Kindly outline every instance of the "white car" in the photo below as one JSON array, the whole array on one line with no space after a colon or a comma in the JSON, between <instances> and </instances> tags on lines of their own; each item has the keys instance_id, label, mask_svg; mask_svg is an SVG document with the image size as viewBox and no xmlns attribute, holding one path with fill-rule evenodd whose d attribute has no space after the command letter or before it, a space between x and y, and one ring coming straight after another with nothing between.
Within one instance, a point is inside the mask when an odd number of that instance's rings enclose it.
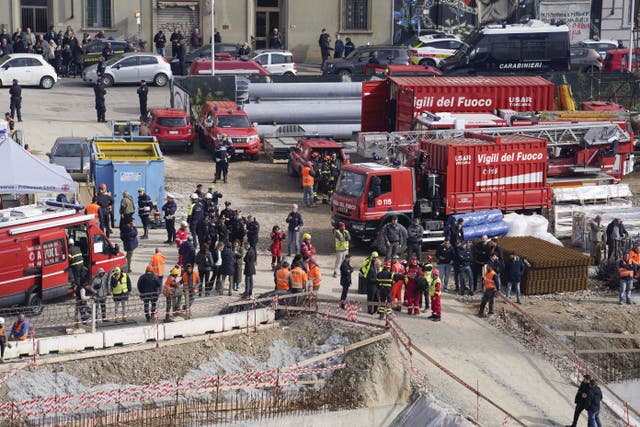
<instances>
[{"instance_id":1,"label":"white car","mask_svg":"<svg viewBox=\"0 0 640 427\"><path fill-rule=\"evenodd\" d=\"M413 64L426 65L434 67L438 67L441 61L453 55L464 43L454 36L452 36L445 38L431 38L427 36L420 37L420 41L409 48L409 53L410 59Z\"/></svg>"},{"instance_id":2,"label":"white car","mask_svg":"<svg viewBox=\"0 0 640 427\"><path fill-rule=\"evenodd\" d=\"M618 48L618 42L615 40L594 40L589 39L583 40L576 44L581 47L586 47L594 49L598 52L602 59L606 58L606 51L616 49Z\"/></svg>"},{"instance_id":3,"label":"white car","mask_svg":"<svg viewBox=\"0 0 640 427\"><path fill-rule=\"evenodd\" d=\"M45 89L49 89L53 87L57 81L57 74L54 68L49 63L45 61L42 55L36 54L19 53L17 54L10 54L0 58L0 86L11 86L13 79L16 79L21 86L39 86Z\"/></svg>"},{"instance_id":4,"label":"white car","mask_svg":"<svg viewBox=\"0 0 640 427\"><path fill-rule=\"evenodd\" d=\"M105 86L111 86L115 84L126 83L139 83L142 79L161 87L166 85L173 76L169 62L163 56L150 53L126 53L126 54L114 57L106 61L104 75L103 79ZM97 78L97 64L88 67L83 70L82 76L84 81L92 84L96 82Z\"/></svg>"},{"instance_id":5,"label":"white car","mask_svg":"<svg viewBox=\"0 0 640 427\"><path fill-rule=\"evenodd\" d=\"M289 51L272 49L265 49L253 52L253 60L259 63L273 75L296 75L297 72L293 54Z\"/></svg>"}]
</instances>

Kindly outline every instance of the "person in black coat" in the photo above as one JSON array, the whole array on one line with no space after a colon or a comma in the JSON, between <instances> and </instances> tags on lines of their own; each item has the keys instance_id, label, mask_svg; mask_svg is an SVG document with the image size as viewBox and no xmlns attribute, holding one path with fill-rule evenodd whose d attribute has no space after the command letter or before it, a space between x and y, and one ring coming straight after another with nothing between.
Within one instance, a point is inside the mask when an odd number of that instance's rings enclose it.
<instances>
[{"instance_id":1,"label":"person in black coat","mask_svg":"<svg viewBox=\"0 0 640 427\"><path fill-rule=\"evenodd\" d=\"M102 79L98 79L94 85L95 107L97 114L97 121L103 123L107 121L105 117L106 113L105 96L107 93Z\"/></svg>"},{"instance_id":2,"label":"person in black coat","mask_svg":"<svg viewBox=\"0 0 640 427\"><path fill-rule=\"evenodd\" d=\"M590 389L590 375L584 375L584 376L579 386L574 401L575 405L574 415L572 423L569 427L576 427L580 415L583 410L586 409L586 406Z\"/></svg>"},{"instance_id":3,"label":"person in black coat","mask_svg":"<svg viewBox=\"0 0 640 427\"><path fill-rule=\"evenodd\" d=\"M247 240L256 254L257 257L257 245L259 237L260 225L255 217L249 215L247 216L246 231Z\"/></svg>"},{"instance_id":4,"label":"person in black coat","mask_svg":"<svg viewBox=\"0 0 640 427\"><path fill-rule=\"evenodd\" d=\"M184 240L179 249L179 253L181 261L183 266L188 264L195 265L196 255L195 245L194 244L193 238L190 234L185 242Z\"/></svg>"},{"instance_id":5,"label":"person in black coat","mask_svg":"<svg viewBox=\"0 0 640 427\"><path fill-rule=\"evenodd\" d=\"M256 254L249 242L245 242L244 245L245 250L245 254L243 259L244 263L245 289L245 292L241 296L245 298L251 297L253 292L253 277L256 273Z\"/></svg>"},{"instance_id":6,"label":"person in black coat","mask_svg":"<svg viewBox=\"0 0 640 427\"><path fill-rule=\"evenodd\" d=\"M599 417L600 409L601 402L603 397L601 390L597 384L597 382L595 379L591 379L589 392L587 397L586 408L588 412L588 425L595 427L602 427L601 421Z\"/></svg>"},{"instance_id":7,"label":"person in black coat","mask_svg":"<svg viewBox=\"0 0 640 427\"><path fill-rule=\"evenodd\" d=\"M155 35L153 40L158 54L163 56L164 57L166 56L166 52L165 48L166 42L166 36L163 32L162 30L159 30L157 34Z\"/></svg>"},{"instance_id":8,"label":"person in black coat","mask_svg":"<svg viewBox=\"0 0 640 427\"><path fill-rule=\"evenodd\" d=\"M148 323L156 313L156 306L158 298L162 288L162 284L160 278L153 273L153 267L149 265L146 268L145 274L140 276L137 283L137 287L140 297L143 301L144 313ZM149 306L151 306L151 310L149 310Z\"/></svg>"},{"instance_id":9,"label":"person in black coat","mask_svg":"<svg viewBox=\"0 0 640 427\"><path fill-rule=\"evenodd\" d=\"M510 298L511 291L514 285L516 288L516 303L521 304L520 299L521 295L520 286L521 279L523 274L525 265L523 260L515 254L511 254L506 264L505 269L505 273L507 278L506 293L506 297Z\"/></svg>"},{"instance_id":10,"label":"person in black coat","mask_svg":"<svg viewBox=\"0 0 640 427\"><path fill-rule=\"evenodd\" d=\"M138 246L138 237L137 239L138 232L134 222L132 221L129 223L121 222L120 227L120 238L123 243L123 248L126 253L127 265L128 269L127 273L131 273L131 264L132 256L134 251Z\"/></svg>"},{"instance_id":11,"label":"person in black coat","mask_svg":"<svg viewBox=\"0 0 640 427\"><path fill-rule=\"evenodd\" d=\"M340 286L342 287L342 291L340 301L340 306L343 310L345 308L344 304L345 304L349 288L352 283L352 278L353 268L350 263L351 259L351 255L346 253L344 260L341 264L340 269Z\"/></svg>"},{"instance_id":12,"label":"person in black coat","mask_svg":"<svg viewBox=\"0 0 640 427\"><path fill-rule=\"evenodd\" d=\"M176 234L175 223L175 215L177 208L177 204L176 204L172 195L167 195L167 200L163 206L162 209L164 213L165 226L167 233L167 239L164 243L170 244L174 242Z\"/></svg>"},{"instance_id":13,"label":"person in black coat","mask_svg":"<svg viewBox=\"0 0 640 427\"><path fill-rule=\"evenodd\" d=\"M186 49L184 42L185 41L181 39L177 44L175 48L175 56L177 57L179 64L179 69L180 75L186 75L187 73L185 61Z\"/></svg>"},{"instance_id":14,"label":"person in black coat","mask_svg":"<svg viewBox=\"0 0 640 427\"><path fill-rule=\"evenodd\" d=\"M223 294L223 288L226 280L228 280L228 295L230 296L232 293L233 279L235 271L235 267L234 263L235 259L235 255L230 246L219 243L217 248L224 247L221 252L221 263L218 269L218 279L216 283L216 290L219 294Z\"/></svg>"},{"instance_id":15,"label":"person in black coat","mask_svg":"<svg viewBox=\"0 0 640 427\"><path fill-rule=\"evenodd\" d=\"M347 37L346 39L344 55L345 57L351 54L355 49L355 45L352 41L350 37Z\"/></svg>"},{"instance_id":16,"label":"person in black coat","mask_svg":"<svg viewBox=\"0 0 640 427\"><path fill-rule=\"evenodd\" d=\"M283 47L283 42L282 35L277 27L274 27L269 37L269 48L272 49L282 49Z\"/></svg>"},{"instance_id":17,"label":"person in black coat","mask_svg":"<svg viewBox=\"0 0 640 427\"><path fill-rule=\"evenodd\" d=\"M465 219L459 218L456 222L451 228L449 238L451 245L454 249L454 251L457 250L459 244L465 241L463 228L464 220Z\"/></svg>"},{"instance_id":18,"label":"person in black coat","mask_svg":"<svg viewBox=\"0 0 640 427\"><path fill-rule=\"evenodd\" d=\"M21 110L21 104L22 98L21 94L22 90L21 86L18 83L18 79L13 79L12 85L9 90L10 98L10 107L11 119L14 119L17 112L17 118L20 123L22 121Z\"/></svg>"},{"instance_id":19,"label":"person in black coat","mask_svg":"<svg viewBox=\"0 0 640 427\"><path fill-rule=\"evenodd\" d=\"M141 80L140 86L137 90L138 97L139 97L140 119L144 121L147 117L147 108L148 92L148 88L147 84L145 80Z\"/></svg>"}]
</instances>

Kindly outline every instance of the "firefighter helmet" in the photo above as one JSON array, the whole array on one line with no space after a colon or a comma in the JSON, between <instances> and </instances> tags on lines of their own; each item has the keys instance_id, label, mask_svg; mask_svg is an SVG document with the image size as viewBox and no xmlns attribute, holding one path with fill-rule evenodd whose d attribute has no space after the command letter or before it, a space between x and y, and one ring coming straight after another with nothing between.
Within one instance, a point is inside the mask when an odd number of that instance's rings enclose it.
<instances>
[{"instance_id":1,"label":"firefighter helmet","mask_svg":"<svg viewBox=\"0 0 640 427\"><path fill-rule=\"evenodd\" d=\"M307 240L311 239L311 235L308 233L304 233L302 236L303 240Z\"/></svg>"}]
</instances>

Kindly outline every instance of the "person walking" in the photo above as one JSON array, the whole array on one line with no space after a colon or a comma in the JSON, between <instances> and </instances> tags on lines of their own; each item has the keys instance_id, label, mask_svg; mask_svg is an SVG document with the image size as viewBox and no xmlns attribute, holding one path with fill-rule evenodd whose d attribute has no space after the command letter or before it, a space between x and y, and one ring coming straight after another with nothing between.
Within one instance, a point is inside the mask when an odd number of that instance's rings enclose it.
<instances>
[{"instance_id":1,"label":"person walking","mask_svg":"<svg viewBox=\"0 0 640 427\"><path fill-rule=\"evenodd\" d=\"M245 290L241 297L246 298L252 297L253 291L253 277L256 273L256 256L255 252L253 248L249 242L244 243L245 254L243 259L244 265Z\"/></svg>"},{"instance_id":2,"label":"person walking","mask_svg":"<svg viewBox=\"0 0 640 427\"><path fill-rule=\"evenodd\" d=\"M12 84L9 90L10 98L10 111L12 121L17 116L17 121L22 122L21 108L22 96L22 88L18 83L18 79L13 79Z\"/></svg>"},{"instance_id":3,"label":"person walking","mask_svg":"<svg viewBox=\"0 0 640 427\"><path fill-rule=\"evenodd\" d=\"M449 276L451 275L453 259L454 261L455 252L448 239L445 239L442 244L439 245L436 251L437 266L443 287L443 291L448 291Z\"/></svg>"},{"instance_id":4,"label":"person walking","mask_svg":"<svg viewBox=\"0 0 640 427\"><path fill-rule=\"evenodd\" d=\"M175 241L176 237L175 220L175 214L177 210L177 205L174 200L173 196L171 194L167 194L165 204L161 207L164 214L165 226L167 234L167 240L163 242L166 244L171 244Z\"/></svg>"},{"instance_id":5,"label":"person walking","mask_svg":"<svg viewBox=\"0 0 640 427\"><path fill-rule=\"evenodd\" d=\"M575 407L573 419L572 424L565 427L577 427L577 423L581 414L583 410L585 410L588 402L588 398L590 389L590 375L585 374L582 379L579 385L576 395L574 399Z\"/></svg>"},{"instance_id":6,"label":"person walking","mask_svg":"<svg viewBox=\"0 0 640 427\"><path fill-rule=\"evenodd\" d=\"M148 239L148 233L150 221L150 214L153 207L153 203L149 195L145 193L144 188L138 188L138 214L141 220L143 227L143 236L141 236L141 239Z\"/></svg>"},{"instance_id":7,"label":"person walking","mask_svg":"<svg viewBox=\"0 0 640 427\"><path fill-rule=\"evenodd\" d=\"M485 308L488 302L489 309L488 314L490 315L494 314L494 300L496 293L497 286L496 282L497 274L489 264L484 266L485 271L482 276L484 292L482 298L479 312L478 317L486 317L485 312Z\"/></svg>"},{"instance_id":8,"label":"person walking","mask_svg":"<svg viewBox=\"0 0 640 427\"><path fill-rule=\"evenodd\" d=\"M590 379L590 387L587 399L586 408L588 412L588 427L603 427L599 416L600 411L600 407L602 399L602 393L596 379Z\"/></svg>"},{"instance_id":9,"label":"person walking","mask_svg":"<svg viewBox=\"0 0 640 427\"><path fill-rule=\"evenodd\" d=\"M154 272L154 268L152 265L148 265L144 274L140 276L137 283L137 287L140 299L143 301L143 308L146 320L148 323L156 314L156 309L158 297L162 289L162 281Z\"/></svg>"},{"instance_id":10,"label":"person walking","mask_svg":"<svg viewBox=\"0 0 640 427\"><path fill-rule=\"evenodd\" d=\"M351 255L347 253L344 258L340 266L340 285L342 289L340 300L340 308L345 309L345 305L347 298L349 289L352 283L352 274L354 270L351 264Z\"/></svg>"},{"instance_id":11,"label":"person walking","mask_svg":"<svg viewBox=\"0 0 640 427\"><path fill-rule=\"evenodd\" d=\"M301 229L304 224L303 219L301 215L298 211L298 204L292 204L292 209L285 220L288 225L288 255L286 255L290 257L294 249L296 254L300 253L300 237Z\"/></svg>"},{"instance_id":12,"label":"person walking","mask_svg":"<svg viewBox=\"0 0 640 427\"><path fill-rule=\"evenodd\" d=\"M144 121L147 119L148 111L147 107L148 95L148 86L145 80L141 80L140 86L137 90L138 98L139 98L140 120Z\"/></svg>"},{"instance_id":13,"label":"person walking","mask_svg":"<svg viewBox=\"0 0 640 427\"><path fill-rule=\"evenodd\" d=\"M107 92L105 88L103 79L98 79L94 85L93 90L94 88L95 107L97 114L97 122L102 123L106 123L106 113L105 96Z\"/></svg>"},{"instance_id":14,"label":"person walking","mask_svg":"<svg viewBox=\"0 0 640 427\"><path fill-rule=\"evenodd\" d=\"M113 271L110 282L110 287L114 303L114 313L115 321L119 322L118 313L118 308L121 307L122 315L121 319L123 323L127 321L126 312L126 303L128 299L131 288L131 281L129 275L121 270L118 266Z\"/></svg>"},{"instance_id":15,"label":"person walking","mask_svg":"<svg viewBox=\"0 0 640 427\"><path fill-rule=\"evenodd\" d=\"M91 288L94 294L94 298L98 308L100 309L101 318L103 322L106 321L106 305L107 297L109 292L107 280L108 278L103 268L98 268L97 273L94 277L91 284ZM97 318L98 313L96 313Z\"/></svg>"},{"instance_id":16,"label":"person walking","mask_svg":"<svg viewBox=\"0 0 640 427\"><path fill-rule=\"evenodd\" d=\"M330 37L328 33L324 33L321 38L320 41L320 47L322 59L321 69L324 69L324 64L325 64L327 60L329 60L331 55L331 51L334 50L330 45Z\"/></svg>"},{"instance_id":17,"label":"person walking","mask_svg":"<svg viewBox=\"0 0 640 427\"><path fill-rule=\"evenodd\" d=\"M506 298L510 300L511 291L515 285L516 297L516 303L521 304L521 292L520 285L522 276L524 272L525 263L518 255L511 253L505 267L505 273L507 277L506 294Z\"/></svg>"},{"instance_id":18,"label":"person walking","mask_svg":"<svg viewBox=\"0 0 640 427\"><path fill-rule=\"evenodd\" d=\"M138 233L137 229L133 220L128 223L120 223L120 238L123 243L123 248L126 252L127 268L127 272L130 273L132 272L132 258L134 251L138 246Z\"/></svg>"},{"instance_id":19,"label":"person walking","mask_svg":"<svg viewBox=\"0 0 640 427\"><path fill-rule=\"evenodd\" d=\"M337 227L333 231L335 246L336 255L334 264L334 268L333 277L336 278L340 267L346 256L348 254L351 237L349 232L346 228L346 224L343 222L338 222Z\"/></svg>"},{"instance_id":20,"label":"person walking","mask_svg":"<svg viewBox=\"0 0 640 427\"><path fill-rule=\"evenodd\" d=\"M179 271L177 268L173 268L163 287L163 294L166 298L166 307L165 322L169 322L171 318L171 315L175 315L179 313L182 297L182 290L178 282Z\"/></svg>"},{"instance_id":21,"label":"person walking","mask_svg":"<svg viewBox=\"0 0 640 427\"><path fill-rule=\"evenodd\" d=\"M166 57L166 51L165 47L167 41L166 36L162 30L160 30L155 35L153 40L158 54L164 56L162 57Z\"/></svg>"}]
</instances>

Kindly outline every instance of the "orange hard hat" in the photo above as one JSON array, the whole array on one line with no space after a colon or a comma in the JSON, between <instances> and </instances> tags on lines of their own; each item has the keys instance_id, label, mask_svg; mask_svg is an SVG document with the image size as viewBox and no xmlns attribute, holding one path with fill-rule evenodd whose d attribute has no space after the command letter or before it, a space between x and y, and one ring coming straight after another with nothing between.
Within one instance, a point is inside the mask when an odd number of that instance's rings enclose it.
<instances>
[{"instance_id":1,"label":"orange hard hat","mask_svg":"<svg viewBox=\"0 0 640 427\"><path fill-rule=\"evenodd\" d=\"M107 188L106 184L105 183L101 183L99 187L100 190L106 190Z\"/></svg>"},{"instance_id":2,"label":"orange hard hat","mask_svg":"<svg viewBox=\"0 0 640 427\"><path fill-rule=\"evenodd\" d=\"M148 272L153 272L153 267L150 265L147 266L145 271Z\"/></svg>"}]
</instances>

